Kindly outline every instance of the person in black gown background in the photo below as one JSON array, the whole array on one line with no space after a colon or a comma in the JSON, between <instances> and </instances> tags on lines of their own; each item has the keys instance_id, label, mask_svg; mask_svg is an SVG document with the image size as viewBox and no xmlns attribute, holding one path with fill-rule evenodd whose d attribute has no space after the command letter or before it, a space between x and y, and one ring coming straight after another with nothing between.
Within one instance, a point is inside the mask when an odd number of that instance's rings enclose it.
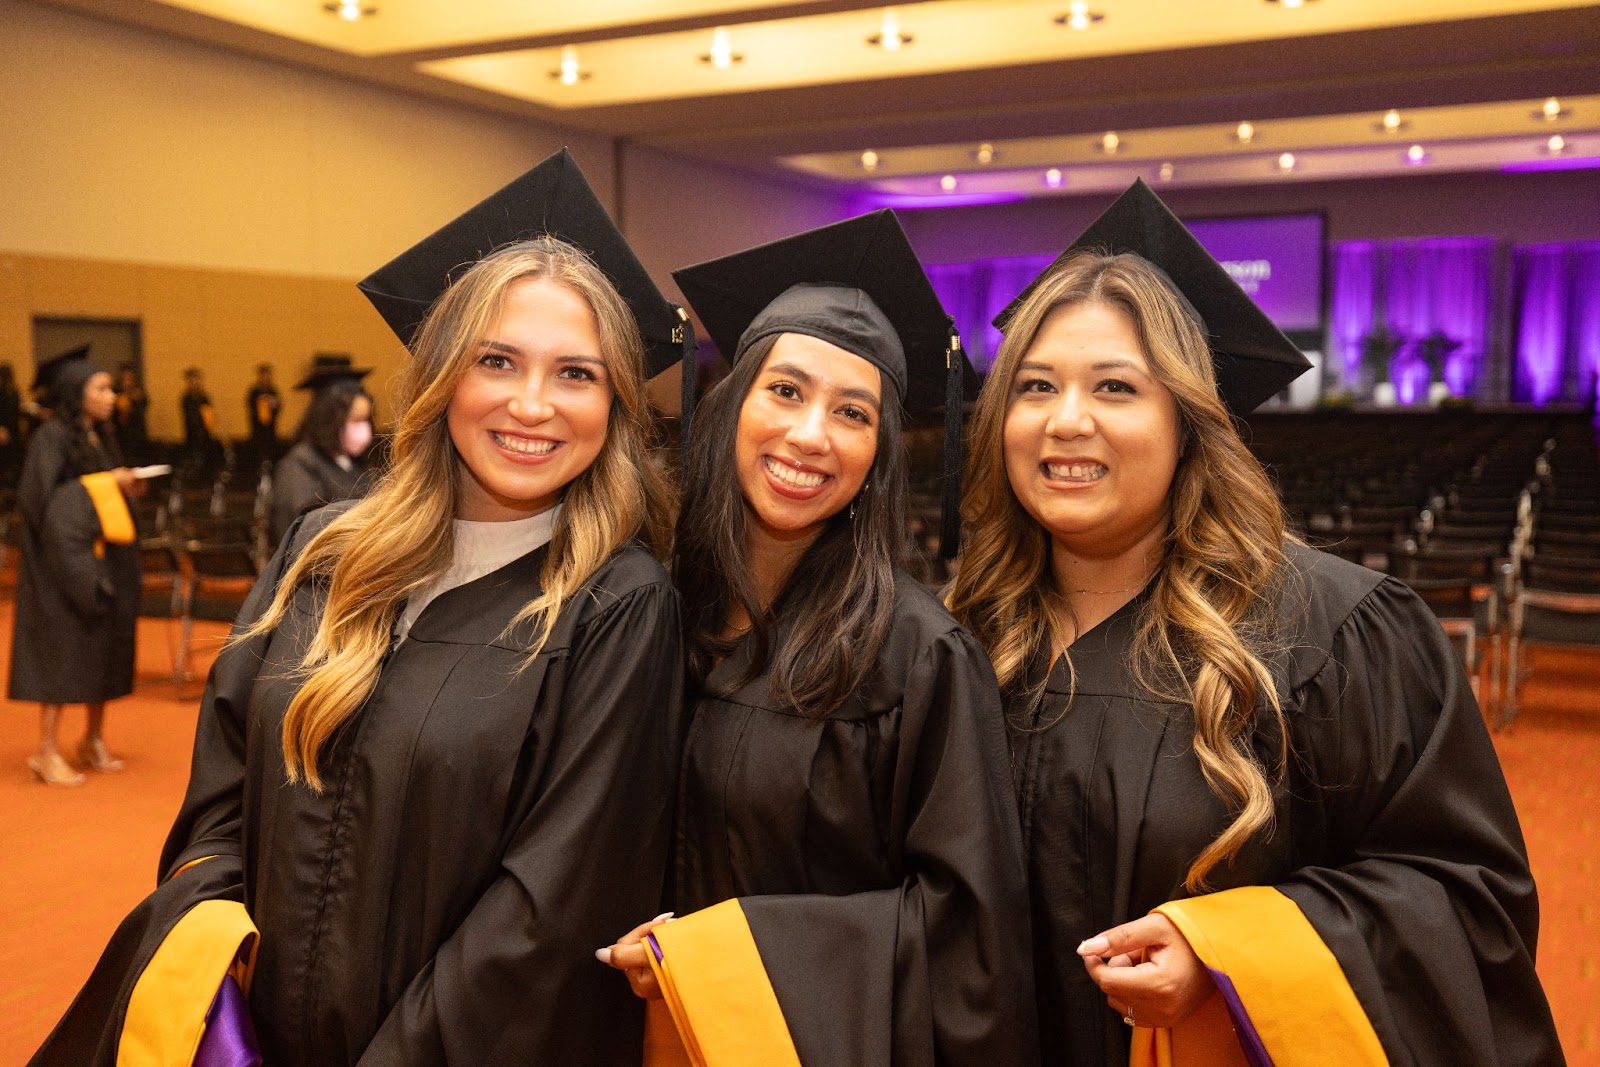
<instances>
[{"instance_id":1,"label":"person in black gown background","mask_svg":"<svg viewBox=\"0 0 1600 1067\"><path fill-rule=\"evenodd\" d=\"M299 520L258 582L202 698L190 785L160 861L161 885L128 920L35 1063L109 1064L137 1016L146 963L204 903L238 902L260 933L251 973L216 983L203 1039L252 1029L269 1064L620 1064L639 1060L644 1007L592 958L594 945L661 898L680 745L682 671L678 598L656 557L670 535L670 498L647 447L646 367L658 372L678 358L675 310L661 298L565 151L529 172L366 279L362 288L413 353L401 383L393 465L365 500L329 506ZM151 994L167 1018L178 1010L170 996Z\"/></svg>"},{"instance_id":2,"label":"person in black gown background","mask_svg":"<svg viewBox=\"0 0 1600 1067\"><path fill-rule=\"evenodd\" d=\"M133 363L123 363L119 367L116 385L116 404L113 418L116 426L118 441L131 463L149 459L149 438L147 426L148 396L144 388L138 368Z\"/></svg>"},{"instance_id":3,"label":"person in black gown background","mask_svg":"<svg viewBox=\"0 0 1600 1067\"><path fill-rule=\"evenodd\" d=\"M246 394L245 403L250 440L260 461L276 460L279 453L279 443L277 424L281 408L281 397L274 381L274 371L271 363L259 363L256 368L256 379Z\"/></svg>"},{"instance_id":4,"label":"person in black gown background","mask_svg":"<svg viewBox=\"0 0 1600 1067\"><path fill-rule=\"evenodd\" d=\"M906 454L901 433L902 405L920 414L943 402L951 325L892 213L882 211L674 273L680 287L734 367L695 413L673 573L684 599L693 701L679 800L673 904L686 917L639 927L600 954L648 998L661 995L639 939L648 934L674 963L668 937L697 937L736 898L783 1017L772 1046L713 1050L688 1016L676 1021L710 1062L1026 1064L1035 1057L1023 872L997 688L984 655L930 593L898 566L905 549Z\"/></svg>"},{"instance_id":5,"label":"person in black gown background","mask_svg":"<svg viewBox=\"0 0 1600 1067\"><path fill-rule=\"evenodd\" d=\"M1007 337L973 416L965 558L947 602L989 649L1006 696L1032 893L1039 1010L1045 1062L1084 1064L1203 1063L1308 1062L1423 1064L1560 1064L1553 1023L1534 968L1538 905L1516 816L1463 668L1427 607L1399 581L1304 547L1285 535L1281 504L1232 424L1303 370L1305 361L1141 182L1117 202L997 320Z\"/></svg>"},{"instance_id":6,"label":"person in black gown background","mask_svg":"<svg viewBox=\"0 0 1600 1067\"><path fill-rule=\"evenodd\" d=\"M10 488L16 485L24 452L24 443L22 431L22 398L16 383L14 367L8 361L0 364L0 487Z\"/></svg>"},{"instance_id":7,"label":"person in black gown background","mask_svg":"<svg viewBox=\"0 0 1600 1067\"><path fill-rule=\"evenodd\" d=\"M81 785L85 779L60 753L57 735L62 704L83 702L87 708L86 732L75 754L80 767L98 771L120 771L124 763L107 750L103 735L106 702L132 692L140 572L124 495L137 492L138 482L123 462L110 421L115 398L109 373L88 359L87 345L52 360L40 376L50 387L55 414L32 431L18 489L18 508L21 515L20 560L8 693L11 700L40 702L40 743L27 765L36 781L59 786ZM110 504L130 524L119 540L103 527L83 478L103 473Z\"/></svg>"},{"instance_id":8,"label":"person in black gown background","mask_svg":"<svg viewBox=\"0 0 1600 1067\"><path fill-rule=\"evenodd\" d=\"M275 547L294 520L307 511L328 503L358 497L369 488L371 471L365 460L373 439L373 399L361 384L370 369L354 367L349 356L317 355L310 372L294 388L311 390L313 395L296 434L296 442L273 468L270 522L271 542Z\"/></svg>"}]
</instances>

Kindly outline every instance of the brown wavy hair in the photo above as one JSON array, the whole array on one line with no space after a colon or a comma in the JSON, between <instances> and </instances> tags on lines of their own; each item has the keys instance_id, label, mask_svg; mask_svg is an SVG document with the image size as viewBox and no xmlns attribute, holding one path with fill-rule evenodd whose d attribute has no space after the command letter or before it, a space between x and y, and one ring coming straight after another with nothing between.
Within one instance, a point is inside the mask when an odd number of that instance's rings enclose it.
<instances>
[{"instance_id":1,"label":"brown wavy hair","mask_svg":"<svg viewBox=\"0 0 1600 1067\"><path fill-rule=\"evenodd\" d=\"M1269 665L1281 651L1275 643L1276 595L1288 579L1283 548L1287 533L1281 504L1264 470L1244 444L1218 393L1211 357L1202 329L1163 275L1138 256L1085 253L1067 260L1039 286L1016 314L978 401L971 427L963 514L969 525L959 574L947 593L947 607L988 649L1001 685L1012 692L1026 687L1030 665L1064 642L1054 609L1062 606L1052 571L1051 536L1019 504L1006 473L1002 433L1018 368L1051 311L1093 302L1127 313L1154 375L1177 400L1181 455L1169 490L1170 522L1149 598L1139 617L1131 660L1138 683L1152 695L1192 704L1195 720L1193 746L1208 784L1233 815L1231 824L1192 861L1185 883L1192 893L1205 889L1207 875L1273 822L1272 782L1281 780L1288 755L1288 731ZM1271 766L1258 755L1253 740L1261 726L1276 738Z\"/></svg>"},{"instance_id":2,"label":"brown wavy hair","mask_svg":"<svg viewBox=\"0 0 1600 1067\"><path fill-rule=\"evenodd\" d=\"M464 472L446 423L447 408L513 282L544 278L581 294L593 311L613 393L604 444L593 463L567 486L539 581L540 587L511 625L535 619L539 628L528 659L538 654L553 631L563 606L619 547L638 537L661 559L669 553L674 508L666 482L649 449L654 424L645 399L643 345L630 309L602 273L582 252L554 238L544 237L503 247L475 264L438 299L418 332L398 390L399 421L393 436L391 465L372 493L315 535L291 565L265 614L238 639L269 632L282 620L298 587L312 581L326 583L326 604L298 671L302 681L283 720L282 743L289 778L321 791L317 757L336 732L362 706L374 688L401 604L447 568L453 553L453 526Z\"/></svg>"}]
</instances>

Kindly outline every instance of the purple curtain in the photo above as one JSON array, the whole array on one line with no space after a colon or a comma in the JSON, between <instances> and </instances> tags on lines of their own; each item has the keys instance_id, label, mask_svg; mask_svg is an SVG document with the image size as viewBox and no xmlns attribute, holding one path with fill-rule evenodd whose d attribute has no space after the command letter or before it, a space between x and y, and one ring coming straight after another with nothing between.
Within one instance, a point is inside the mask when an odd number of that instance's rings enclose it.
<instances>
[{"instance_id":1,"label":"purple curtain","mask_svg":"<svg viewBox=\"0 0 1600 1067\"><path fill-rule=\"evenodd\" d=\"M1453 396L1472 395L1487 356L1493 298L1494 239L1474 237L1448 237L1398 241L1347 241L1334 244L1333 334L1346 383L1359 382L1363 340L1380 321L1400 342L1388 371L1400 403L1411 404L1426 397L1432 369L1424 353L1426 340L1439 334L1454 346L1445 358L1442 375Z\"/></svg>"},{"instance_id":2,"label":"purple curtain","mask_svg":"<svg viewBox=\"0 0 1600 1067\"><path fill-rule=\"evenodd\" d=\"M1559 396L1562 384L1568 327L1570 263L1569 246L1564 244L1521 245L1515 249L1513 263L1517 313L1514 398L1541 406Z\"/></svg>"},{"instance_id":3,"label":"purple curtain","mask_svg":"<svg viewBox=\"0 0 1600 1067\"><path fill-rule=\"evenodd\" d=\"M1431 309L1428 333L1438 332L1449 338L1457 347L1445 357L1444 379L1453 396L1470 396L1482 369L1489 330L1494 252L1494 241L1488 238L1454 237L1418 241L1418 253L1422 263L1421 274L1428 278L1428 292Z\"/></svg>"},{"instance_id":4,"label":"purple curtain","mask_svg":"<svg viewBox=\"0 0 1600 1067\"><path fill-rule=\"evenodd\" d=\"M1374 321L1377 274L1377 244L1370 241L1348 241L1334 244L1334 277L1331 303L1331 336L1338 349L1335 357L1342 372L1342 381L1347 388L1354 388L1360 380L1363 339L1371 329Z\"/></svg>"},{"instance_id":5,"label":"purple curtain","mask_svg":"<svg viewBox=\"0 0 1600 1067\"><path fill-rule=\"evenodd\" d=\"M1600 242L1587 242L1577 246L1575 253L1575 283L1573 291L1574 345L1580 371L1581 400L1595 400L1600 409Z\"/></svg>"}]
</instances>

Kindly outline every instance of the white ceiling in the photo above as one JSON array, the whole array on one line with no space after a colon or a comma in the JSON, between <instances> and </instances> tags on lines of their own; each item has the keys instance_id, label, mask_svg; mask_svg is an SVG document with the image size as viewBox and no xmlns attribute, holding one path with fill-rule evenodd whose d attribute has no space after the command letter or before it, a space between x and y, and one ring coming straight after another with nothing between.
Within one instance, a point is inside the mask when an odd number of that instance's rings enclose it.
<instances>
[{"instance_id":1,"label":"white ceiling","mask_svg":"<svg viewBox=\"0 0 1600 1067\"><path fill-rule=\"evenodd\" d=\"M326 0L40 0L80 12L387 85L802 180L915 197L950 195L1062 195L1116 188L1135 174L1185 184L1234 184L1445 169L1495 169L1509 164L1571 166L1600 155L1600 3L1577 0L1303 0L1302 6L1268 0L1089 0L1088 11L1103 16L1082 32L1058 24L1071 0L926 0L893 6L833 0L359 0L377 14L350 23L323 9ZM883 32L886 10L910 41L892 52L868 42ZM722 68L707 60L719 27L738 60ZM1403 128L1387 132L1378 120L1389 107L1402 110ZM564 57L580 69L575 85L557 78ZM1553 95L1562 107L1552 120L1539 109ZM1119 151L1106 153L1100 136L1115 130ZM1248 143L1235 135L1242 120L1255 127ZM1296 156L1292 170L1279 165L1284 151Z\"/></svg>"}]
</instances>

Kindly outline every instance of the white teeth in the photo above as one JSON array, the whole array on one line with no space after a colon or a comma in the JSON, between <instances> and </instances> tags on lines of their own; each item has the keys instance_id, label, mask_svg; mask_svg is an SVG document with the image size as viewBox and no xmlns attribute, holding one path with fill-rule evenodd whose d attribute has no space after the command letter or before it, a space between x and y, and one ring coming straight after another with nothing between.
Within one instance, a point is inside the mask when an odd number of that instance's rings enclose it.
<instances>
[{"instance_id":1,"label":"white teeth","mask_svg":"<svg viewBox=\"0 0 1600 1067\"><path fill-rule=\"evenodd\" d=\"M1045 466L1048 477L1059 480L1090 482L1098 480L1108 472L1108 467L1100 464L1061 464L1047 463Z\"/></svg>"},{"instance_id":2,"label":"white teeth","mask_svg":"<svg viewBox=\"0 0 1600 1067\"><path fill-rule=\"evenodd\" d=\"M507 436L497 433L492 433L494 440L502 447L510 451L530 455L547 455L556 449L558 442L547 440L531 440Z\"/></svg>"},{"instance_id":3,"label":"white teeth","mask_svg":"<svg viewBox=\"0 0 1600 1067\"><path fill-rule=\"evenodd\" d=\"M823 484L827 476L819 473L800 471L766 457L764 461L767 470L773 474L783 484L797 488L814 488Z\"/></svg>"}]
</instances>

